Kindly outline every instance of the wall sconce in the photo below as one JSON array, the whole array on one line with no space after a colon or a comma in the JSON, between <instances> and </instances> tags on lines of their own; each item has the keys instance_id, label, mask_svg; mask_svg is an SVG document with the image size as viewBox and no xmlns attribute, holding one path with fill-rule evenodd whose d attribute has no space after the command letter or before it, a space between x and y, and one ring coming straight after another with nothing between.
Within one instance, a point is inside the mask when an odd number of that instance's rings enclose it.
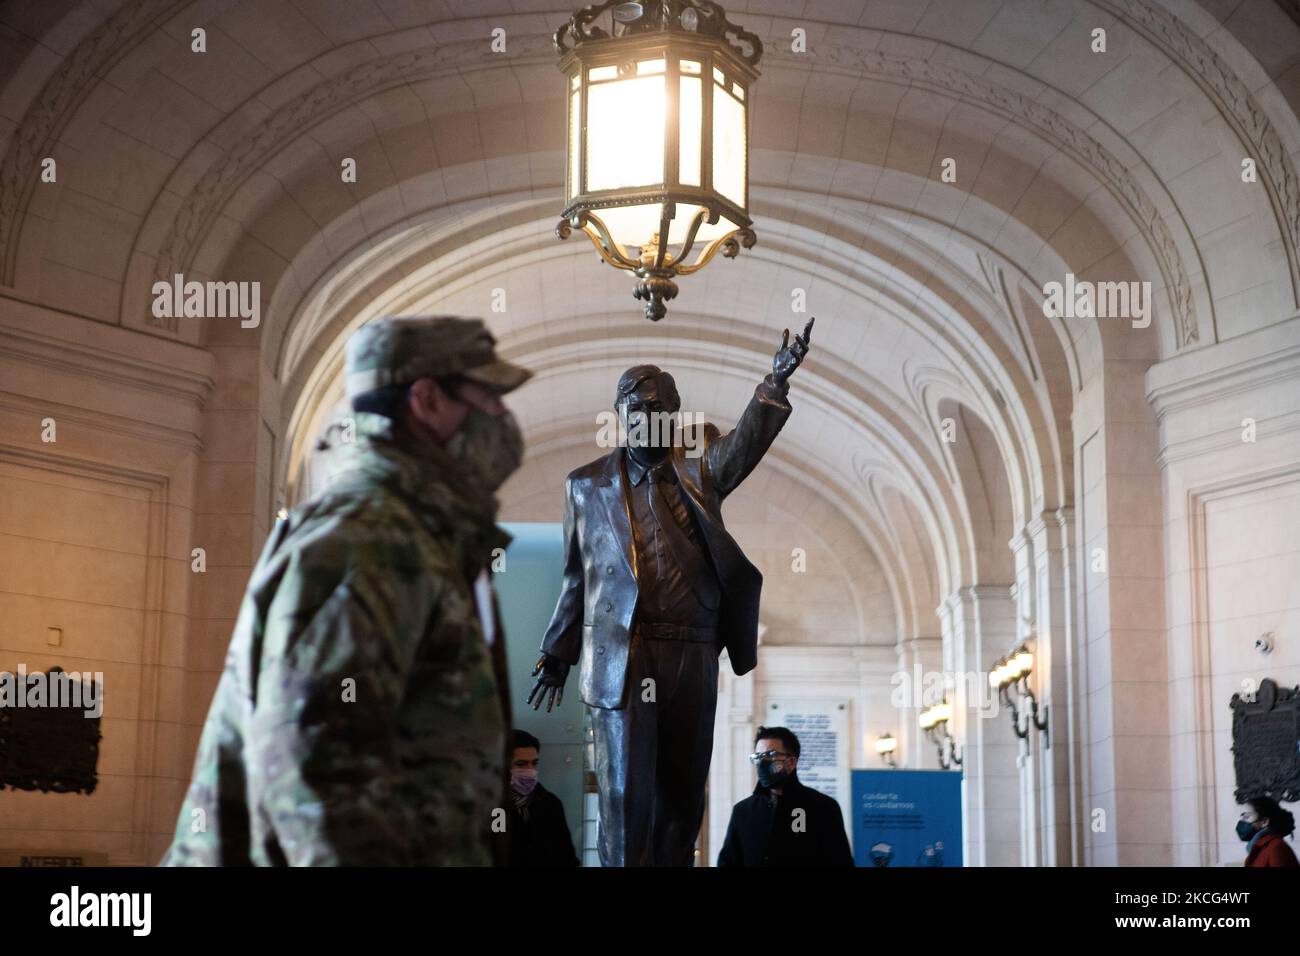
<instances>
[{"instance_id":1,"label":"wall sconce","mask_svg":"<svg viewBox=\"0 0 1300 956\"><path fill-rule=\"evenodd\" d=\"M940 765L945 770L961 766L963 761L954 739L947 729L952 715L952 708L945 697L942 703L936 704L923 710L919 716L919 725L931 741L937 745Z\"/></svg>"},{"instance_id":2,"label":"wall sconce","mask_svg":"<svg viewBox=\"0 0 1300 956\"><path fill-rule=\"evenodd\" d=\"M1034 654L1026 643L1021 645L1008 656L995 664L989 675L989 686L999 692L1000 698L1010 708L1014 732L1021 739L1028 739L1030 724L1047 736L1047 745L1050 746L1046 706L1043 707L1041 723L1038 703L1028 681L1033 671Z\"/></svg>"},{"instance_id":3,"label":"wall sconce","mask_svg":"<svg viewBox=\"0 0 1300 956\"><path fill-rule=\"evenodd\" d=\"M893 768L897 766L895 755L897 747L897 741L891 731L876 738L875 745L876 751L887 766Z\"/></svg>"}]
</instances>

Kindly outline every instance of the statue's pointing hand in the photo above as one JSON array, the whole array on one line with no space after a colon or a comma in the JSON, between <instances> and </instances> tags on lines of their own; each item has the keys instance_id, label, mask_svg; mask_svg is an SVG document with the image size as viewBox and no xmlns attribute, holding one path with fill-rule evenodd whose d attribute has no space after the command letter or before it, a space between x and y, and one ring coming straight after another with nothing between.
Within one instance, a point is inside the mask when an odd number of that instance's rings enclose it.
<instances>
[{"instance_id":1,"label":"statue's pointing hand","mask_svg":"<svg viewBox=\"0 0 1300 956\"><path fill-rule=\"evenodd\" d=\"M563 700L563 687L571 665L544 653L533 669L531 676L538 678L527 699L527 703L537 711L545 698L548 713L556 706L561 705Z\"/></svg>"},{"instance_id":2,"label":"statue's pointing hand","mask_svg":"<svg viewBox=\"0 0 1300 956\"><path fill-rule=\"evenodd\" d=\"M784 383L799 366L810 348L811 336L815 317L811 317L802 334L796 336L792 344L789 338L789 329L784 329L782 346L773 358L773 379L778 384Z\"/></svg>"}]
</instances>

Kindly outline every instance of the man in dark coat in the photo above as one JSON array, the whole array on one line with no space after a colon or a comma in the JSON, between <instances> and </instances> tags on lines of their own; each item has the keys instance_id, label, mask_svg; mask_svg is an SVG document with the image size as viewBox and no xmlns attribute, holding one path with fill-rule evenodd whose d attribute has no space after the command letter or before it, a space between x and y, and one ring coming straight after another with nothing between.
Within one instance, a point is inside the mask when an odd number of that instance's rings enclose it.
<instances>
[{"instance_id":1,"label":"man in dark coat","mask_svg":"<svg viewBox=\"0 0 1300 956\"><path fill-rule=\"evenodd\" d=\"M513 733L513 752L510 770L510 802L508 806L507 832L510 836L509 865L515 867L575 867L579 865L561 800L541 784L538 778L541 743L533 734L517 729Z\"/></svg>"},{"instance_id":2,"label":"man in dark coat","mask_svg":"<svg viewBox=\"0 0 1300 956\"><path fill-rule=\"evenodd\" d=\"M735 805L717 865L757 867L850 867L854 864L839 805L834 799L802 784L797 778L797 765L800 748L797 737L785 727L759 727L751 761L757 765L759 781L754 793Z\"/></svg>"},{"instance_id":3,"label":"man in dark coat","mask_svg":"<svg viewBox=\"0 0 1300 956\"><path fill-rule=\"evenodd\" d=\"M564 581L534 675L541 674L528 700L536 707L548 695L548 711L561 694L570 665L580 664L580 693L591 711L600 813L599 850L603 866L691 865L704 809L704 792L711 758L719 654L724 647L738 676L755 668L761 575L726 531L720 511L722 501L755 468L791 413L787 382L809 349L812 323L791 343L788 330L768 374L729 435L708 424L676 441L674 429L657 427L681 410L673 377L650 364L631 368L619 380L615 406L628 423L627 445L571 473L566 482Z\"/></svg>"}]
</instances>

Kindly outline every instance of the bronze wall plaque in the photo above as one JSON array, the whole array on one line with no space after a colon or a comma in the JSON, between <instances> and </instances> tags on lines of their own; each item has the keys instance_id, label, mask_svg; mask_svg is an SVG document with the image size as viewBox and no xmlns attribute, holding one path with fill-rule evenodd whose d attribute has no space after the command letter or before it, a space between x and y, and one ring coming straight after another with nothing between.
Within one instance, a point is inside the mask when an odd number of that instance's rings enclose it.
<instances>
[{"instance_id":1,"label":"bronze wall plaque","mask_svg":"<svg viewBox=\"0 0 1300 956\"><path fill-rule=\"evenodd\" d=\"M1300 801L1300 688L1280 688L1272 679L1264 678L1252 701L1234 693L1230 703L1233 711L1232 734L1236 788L1233 794L1239 803L1265 795L1287 802Z\"/></svg>"},{"instance_id":2,"label":"bronze wall plaque","mask_svg":"<svg viewBox=\"0 0 1300 956\"><path fill-rule=\"evenodd\" d=\"M5 673L0 675L8 691L0 701L0 790L7 786L17 789L61 793L92 793L98 784L96 773L100 732L100 716L87 716L82 702L91 699L100 699L97 686L91 693L92 683L82 683L86 691L76 700L36 697L35 684L51 687L55 678L66 682L74 679L56 667L47 674ZM21 691L15 695L12 689L22 682Z\"/></svg>"}]
</instances>

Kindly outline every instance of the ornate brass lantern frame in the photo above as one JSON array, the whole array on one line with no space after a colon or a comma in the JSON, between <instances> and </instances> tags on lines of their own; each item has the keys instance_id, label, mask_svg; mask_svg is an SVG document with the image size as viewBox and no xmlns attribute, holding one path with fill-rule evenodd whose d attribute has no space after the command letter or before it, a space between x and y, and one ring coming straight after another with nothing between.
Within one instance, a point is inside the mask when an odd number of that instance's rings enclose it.
<instances>
[{"instance_id":1,"label":"ornate brass lantern frame","mask_svg":"<svg viewBox=\"0 0 1300 956\"><path fill-rule=\"evenodd\" d=\"M676 277L697 273L720 252L728 259L755 245L756 238L748 212L749 89L758 77L756 66L763 50L760 39L729 22L720 5L702 0L663 0L639 4L611 1L584 8L556 33L555 44L561 55L559 67L568 80L567 204L555 231L558 238L567 239L575 228L585 231L605 263L636 275L635 298L645 302L645 316L655 322L666 315L666 303L677 296ZM664 75L663 182L621 188L589 189L589 108L593 84L635 77L648 62ZM733 117L739 103L743 127L741 196L723 194L714 181L715 97L731 97ZM658 229L638 245L622 242L607 220L613 210L657 206ZM698 129L690 129L699 142L699 169L690 158L686 177L682 175L682 131L687 122L679 110L684 78L700 80ZM689 220L674 227L680 210L690 216ZM611 30L597 23L608 11ZM631 21L619 23L619 11Z\"/></svg>"}]
</instances>

